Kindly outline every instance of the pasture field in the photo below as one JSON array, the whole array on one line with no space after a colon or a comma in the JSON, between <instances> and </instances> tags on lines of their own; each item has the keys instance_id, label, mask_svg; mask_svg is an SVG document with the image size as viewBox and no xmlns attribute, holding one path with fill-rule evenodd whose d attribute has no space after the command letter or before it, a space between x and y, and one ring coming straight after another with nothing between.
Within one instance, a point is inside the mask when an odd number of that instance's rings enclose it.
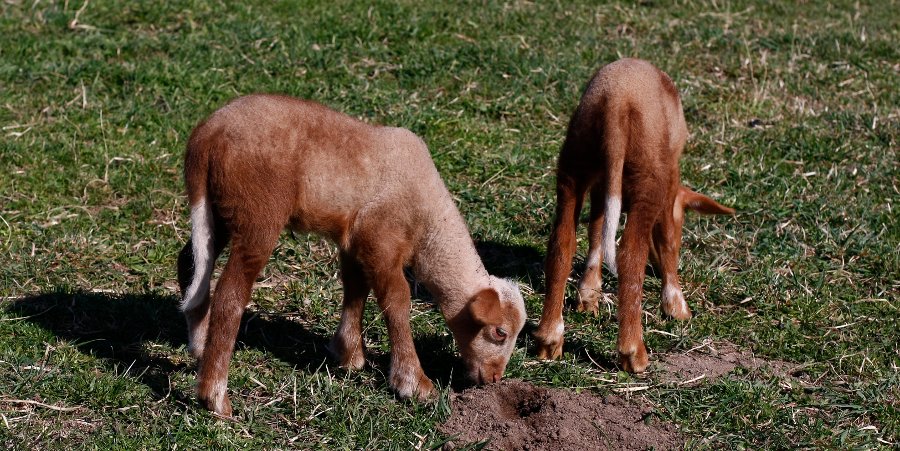
<instances>
[{"instance_id":1,"label":"pasture field","mask_svg":"<svg viewBox=\"0 0 900 451\"><path fill-rule=\"evenodd\" d=\"M371 298L365 316L370 365L361 372L344 372L328 360L323 347L337 326L341 293L334 245L315 237L286 233L261 277L242 325L228 383L238 421L219 421L195 403L195 365L186 352L186 326L176 308L175 259L190 230L181 174L185 141L194 124L232 97L253 92L277 92L313 99L369 122L410 128L427 142L439 171L453 193L489 270L521 283L532 324L541 312L544 255L555 205L554 167L568 121L586 82L598 67L625 55L647 59L671 75L681 93L691 137L681 163L683 183L739 210L735 217L688 217L679 272L694 318L686 323L663 319L659 312L660 279L648 276L645 285L645 338L652 355L649 373L634 377L616 367L615 277L603 273L611 304L596 317L566 310L566 348L561 361L537 362L527 326L505 375L540 385L603 395L617 393L655 406L644 421L674 423L693 449L895 448L900 445L900 25L897 0L773 2L742 1L540 2L381 2L373 6L347 1L212 2L204 0L151 2L5 0L0 9L0 447L29 449L94 448L215 448L420 449L438 446L449 438L435 429L450 416L450 393L462 388L450 332L424 292L414 292L413 330L424 369L443 389L437 403L399 402L387 388L387 332ZM732 345L788 369L781 373L737 368L724 377L668 383L660 374L660 356ZM572 281L581 275L587 242L583 224Z\"/></svg>"}]
</instances>

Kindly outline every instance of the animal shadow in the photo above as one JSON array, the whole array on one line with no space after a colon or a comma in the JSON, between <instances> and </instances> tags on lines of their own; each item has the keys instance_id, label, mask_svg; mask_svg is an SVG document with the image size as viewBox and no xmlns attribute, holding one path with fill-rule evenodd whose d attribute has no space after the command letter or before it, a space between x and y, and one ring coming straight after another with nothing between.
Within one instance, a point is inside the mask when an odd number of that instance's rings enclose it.
<instances>
[{"instance_id":1,"label":"animal shadow","mask_svg":"<svg viewBox=\"0 0 900 451\"><path fill-rule=\"evenodd\" d=\"M177 297L154 294L122 294L60 291L25 297L5 304L4 309L31 322L72 343L81 353L102 358L110 368L123 365L131 368L139 381L147 386L159 397L173 396L189 404L192 395L171 391L169 378L172 373L195 365L183 349L185 359L175 358L168 352L154 352L145 343L163 344L177 349L187 344L186 325L183 315L177 308ZM284 318L247 311L242 320L238 337L239 346L248 346L266 350L285 362L314 371L328 358L325 349L326 339L308 331L302 325Z\"/></svg>"},{"instance_id":2,"label":"animal shadow","mask_svg":"<svg viewBox=\"0 0 900 451\"><path fill-rule=\"evenodd\" d=\"M526 281L534 291L542 290L544 255L533 247L529 246L507 244L494 241L475 241L476 249L485 267L490 274L500 277L517 279Z\"/></svg>"},{"instance_id":3,"label":"animal shadow","mask_svg":"<svg viewBox=\"0 0 900 451\"><path fill-rule=\"evenodd\" d=\"M177 371L195 368L195 363L186 352L187 336L185 319L177 307L178 297L169 295L125 293L121 294L78 291L73 292L57 291L25 297L5 304L3 309L36 325L71 343L83 354L99 357L112 372L115 367L130 367L137 380L149 387L159 399L168 395L186 404L193 404L192 393L181 393L171 388L170 376ZM338 369L326 348L331 334L323 335L312 332L301 324L277 313L257 311L246 311L241 321L236 348L249 347L259 349L301 370L315 372L326 366L333 371ZM459 390L466 387L462 363L454 354L453 339L447 334L430 334L416 336L415 344L426 374L439 384ZM390 356L386 353L373 353L367 357L371 367L363 370L386 376L389 371ZM181 349L174 353L153 351L148 342ZM387 385L383 376L376 376L380 383Z\"/></svg>"}]
</instances>

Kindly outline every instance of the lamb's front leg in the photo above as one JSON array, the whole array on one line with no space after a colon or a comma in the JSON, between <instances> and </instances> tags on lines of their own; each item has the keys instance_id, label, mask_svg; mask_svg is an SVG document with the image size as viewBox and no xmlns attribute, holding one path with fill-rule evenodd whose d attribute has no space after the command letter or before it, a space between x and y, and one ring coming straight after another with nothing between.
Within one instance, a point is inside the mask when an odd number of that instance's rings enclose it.
<instances>
[{"instance_id":1,"label":"lamb's front leg","mask_svg":"<svg viewBox=\"0 0 900 451\"><path fill-rule=\"evenodd\" d=\"M341 270L341 276L344 292L341 320L337 330L328 347L333 356L342 367L353 370L357 370L363 368L365 364L365 352L362 334L362 322L365 302L370 289L361 266L352 256L342 252L340 256Z\"/></svg>"},{"instance_id":2,"label":"lamb's front leg","mask_svg":"<svg viewBox=\"0 0 900 451\"><path fill-rule=\"evenodd\" d=\"M410 322L411 292L403 274L402 266L397 266L390 269L374 272L371 279L378 303L386 320L391 348L391 362L389 384L400 398L416 398L422 400L431 398L435 395L434 385L424 373L413 344Z\"/></svg>"}]
</instances>

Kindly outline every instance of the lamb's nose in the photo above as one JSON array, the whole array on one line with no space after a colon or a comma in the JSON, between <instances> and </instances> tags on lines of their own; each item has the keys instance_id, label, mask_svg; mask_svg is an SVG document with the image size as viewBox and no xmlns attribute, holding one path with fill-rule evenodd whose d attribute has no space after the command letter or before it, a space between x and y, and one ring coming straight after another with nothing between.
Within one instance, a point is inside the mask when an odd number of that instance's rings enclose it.
<instances>
[{"instance_id":1,"label":"lamb's nose","mask_svg":"<svg viewBox=\"0 0 900 451\"><path fill-rule=\"evenodd\" d=\"M499 373L493 373L492 377L492 381L495 383L501 380L502 379L502 375Z\"/></svg>"}]
</instances>

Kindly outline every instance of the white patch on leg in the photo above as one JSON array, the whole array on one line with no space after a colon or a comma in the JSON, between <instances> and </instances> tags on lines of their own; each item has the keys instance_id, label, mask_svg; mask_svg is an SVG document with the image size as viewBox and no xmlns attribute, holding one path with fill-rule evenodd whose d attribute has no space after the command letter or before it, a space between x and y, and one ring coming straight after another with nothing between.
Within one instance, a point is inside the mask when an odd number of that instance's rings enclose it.
<instances>
[{"instance_id":1,"label":"white patch on leg","mask_svg":"<svg viewBox=\"0 0 900 451\"><path fill-rule=\"evenodd\" d=\"M665 284L663 291L663 299L667 306L669 311L668 313L674 316L682 316L688 314L687 306L682 292L680 288L672 284Z\"/></svg>"},{"instance_id":2,"label":"white patch on leg","mask_svg":"<svg viewBox=\"0 0 900 451\"><path fill-rule=\"evenodd\" d=\"M198 359L202 357L204 351L206 338L207 334L208 322L199 321L189 333L189 339L188 350L191 355Z\"/></svg>"},{"instance_id":3,"label":"white patch on leg","mask_svg":"<svg viewBox=\"0 0 900 451\"><path fill-rule=\"evenodd\" d=\"M221 413L225 408L227 393L227 376L216 381L212 388L210 395L213 406L213 410L217 413Z\"/></svg>"},{"instance_id":4,"label":"white patch on leg","mask_svg":"<svg viewBox=\"0 0 900 451\"><path fill-rule=\"evenodd\" d=\"M606 198L606 204L604 222L602 230L602 240L603 258L609 270L615 275L617 275L616 255L616 245L615 238L621 212L621 200L619 196L610 196Z\"/></svg>"},{"instance_id":5,"label":"white patch on leg","mask_svg":"<svg viewBox=\"0 0 900 451\"><path fill-rule=\"evenodd\" d=\"M600 263L601 248L593 248L589 250L589 254L587 260L587 267L588 269L596 267L599 267Z\"/></svg>"},{"instance_id":6,"label":"white patch on leg","mask_svg":"<svg viewBox=\"0 0 900 451\"><path fill-rule=\"evenodd\" d=\"M559 323L553 329L552 335L550 338L550 342L553 343L558 344L562 342L563 334L567 330L561 319Z\"/></svg>"},{"instance_id":7,"label":"white patch on leg","mask_svg":"<svg viewBox=\"0 0 900 451\"><path fill-rule=\"evenodd\" d=\"M212 392L214 399L218 400L224 397L227 391L227 378L222 378L214 384Z\"/></svg>"},{"instance_id":8,"label":"white patch on leg","mask_svg":"<svg viewBox=\"0 0 900 451\"><path fill-rule=\"evenodd\" d=\"M192 233L191 234L194 269L191 283L185 293L180 307L182 311L192 310L200 304L209 291L211 274L213 269L212 258L214 251L214 242L212 232L212 210L204 197L191 210Z\"/></svg>"}]
</instances>

